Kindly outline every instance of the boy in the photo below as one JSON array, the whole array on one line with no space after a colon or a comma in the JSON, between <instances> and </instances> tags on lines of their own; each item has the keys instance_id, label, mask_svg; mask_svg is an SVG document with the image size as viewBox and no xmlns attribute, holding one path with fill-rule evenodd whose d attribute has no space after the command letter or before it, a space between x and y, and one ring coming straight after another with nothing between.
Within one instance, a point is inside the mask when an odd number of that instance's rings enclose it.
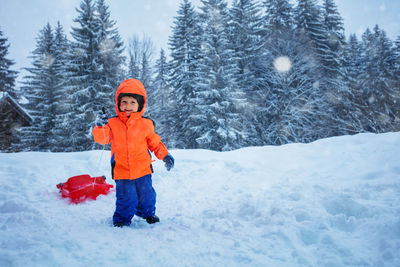
<instances>
[{"instance_id":1,"label":"boy","mask_svg":"<svg viewBox=\"0 0 400 267\"><path fill-rule=\"evenodd\" d=\"M113 216L113 224L117 227L129 226L134 215L142 217L150 224L159 222L159 218L155 214L155 210L156 194L152 186L151 175L153 171L151 164L152 161L150 151L153 152L158 159L163 160L168 171L174 166L174 159L170 154L158 135L154 131L154 124L152 120L142 117L145 110L146 100L146 94L145 89L141 82L135 79L129 79L122 82L118 88L115 99L117 116L107 120L103 115L101 119L97 121L96 125L92 131L95 141L101 144L109 144L111 141L111 156L112 176L116 183L116 209Z\"/></svg>"}]
</instances>

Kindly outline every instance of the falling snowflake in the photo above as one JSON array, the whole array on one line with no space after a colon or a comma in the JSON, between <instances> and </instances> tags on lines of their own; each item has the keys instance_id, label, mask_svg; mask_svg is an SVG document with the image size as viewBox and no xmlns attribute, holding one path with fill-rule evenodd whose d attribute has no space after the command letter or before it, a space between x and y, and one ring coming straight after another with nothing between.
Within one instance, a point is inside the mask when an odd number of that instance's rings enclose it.
<instances>
[{"instance_id":1,"label":"falling snowflake","mask_svg":"<svg viewBox=\"0 0 400 267\"><path fill-rule=\"evenodd\" d=\"M49 54L45 53L47 54L42 55L41 63L42 67L47 68L51 68L51 67L53 64L55 60L53 56Z\"/></svg>"},{"instance_id":2,"label":"falling snowflake","mask_svg":"<svg viewBox=\"0 0 400 267\"><path fill-rule=\"evenodd\" d=\"M276 70L281 73L287 72L291 69L292 65L291 61L288 57L284 56L279 56L281 57L277 57L274 61L274 63L273 63Z\"/></svg>"},{"instance_id":3,"label":"falling snowflake","mask_svg":"<svg viewBox=\"0 0 400 267\"><path fill-rule=\"evenodd\" d=\"M109 39L104 39L100 44L100 51L103 53L109 53L113 51L115 47L115 42L113 40Z\"/></svg>"},{"instance_id":4,"label":"falling snowflake","mask_svg":"<svg viewBox=\"0 0 400 267\"><path fill-rule=\"evenodd\" d=\"M341 97L332 92L326 92L326 94L328 101L329 101L334 104L340 104L342 101Z\"/></svg>"},{"instance_id":5,"label":"falling snowflake","mask_svg":"<svg viewBox=\"0 0 400 267\"><path fill-rule=\"evenodd\" d=\"M337 35L333 33L329 33L328 38L329 45L333 46L338 44L339 43L339 39L338 35Z\"/></svg>"},{"instance_id":6,"label":"falling snowflake","mask_svg":"<svg viewBox=\"0 0 400 267\"><path fill-rule=\"evenodd\" d=\"M390 115L389 117L387 114L380 113L382 114L379 114L378 119L381 123L385 125L385 124L389 124L391 121Z\"/></svg>"},{"instance_id":7,"label":"falling snowflake","mask_svg":"<svg viewBox=\"0 0 400 267\"><path fill-rule=\"evenodd\" d=\"M372 94L368 99L369 104L373 104L375 102L375 98Z\"/></svg>"}]
</instances>

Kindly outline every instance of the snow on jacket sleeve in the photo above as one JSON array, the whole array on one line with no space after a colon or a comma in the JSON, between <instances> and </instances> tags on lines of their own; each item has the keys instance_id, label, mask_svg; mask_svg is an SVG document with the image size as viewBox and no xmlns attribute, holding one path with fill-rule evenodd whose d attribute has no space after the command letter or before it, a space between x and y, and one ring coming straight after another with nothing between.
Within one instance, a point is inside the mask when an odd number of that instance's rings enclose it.
<instances>
[{"instance_id":1,"label":"snow on jacket sleeve","mask_svg":"<svg viewBox=\"0 0 400 267\"><path fill-rule=\"evenodd\" d=\"M92 131L92 132L95 142L102 144L109 144L111 140L111 133L110 128L107 123L107 125L103 126L95 126Z\"/></svg>"}]
</instances>

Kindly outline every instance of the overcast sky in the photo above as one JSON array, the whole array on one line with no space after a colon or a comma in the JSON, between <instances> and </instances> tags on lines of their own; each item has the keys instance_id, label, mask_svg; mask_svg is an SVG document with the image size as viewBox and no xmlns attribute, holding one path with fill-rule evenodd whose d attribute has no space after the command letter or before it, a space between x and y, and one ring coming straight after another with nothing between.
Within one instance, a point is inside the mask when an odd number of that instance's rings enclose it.
<instances>
[{"instance_id":1,"label":"overcast sky","mask_svg":"<svg viewBox=\"0 0 400 267\"><path fill-rule=\"evenodd\" d=\"M54 27L59 20L69 37L73 20L77 15L76 9L82 0L0 0L0 28L7 39L10 45L8 58L17 62L12 68L21 72L21 68L30 66L30 61L28 57L35 47L35 38L48 21ZM174 16L176 16L179 5L183 0L107 0L111 14L111 19L116 21L119 32L126 44L134 34L140 35L145 34L151 38L157 49L157 57L160 48L167 49L167 42ZM367 27L372 28L377 24L386 31L389 37L394 41L400 34L400 0L335 0L344 21L347 36L351 33L356 33L359 37ZM200 6L200 0L191 0L196 7Z\"/></svg>"}]
</instances>

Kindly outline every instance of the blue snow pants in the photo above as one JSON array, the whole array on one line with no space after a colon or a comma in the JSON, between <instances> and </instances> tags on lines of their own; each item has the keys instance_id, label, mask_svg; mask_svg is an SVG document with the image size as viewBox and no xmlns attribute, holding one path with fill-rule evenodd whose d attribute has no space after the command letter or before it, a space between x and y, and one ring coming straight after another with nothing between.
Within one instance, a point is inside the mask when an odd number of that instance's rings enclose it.
<instances>
[{"instance_id":1,"label":"blue snow pants","mask_svg":"<svg viewBox=\"0 0 400 267\"><path fill-rule=\"evenodd\" d=\"M145 218L155 215L156 192L152 186L151 174L132 180L127 180L123 179L119 180L115 180L116 184L116 209L113 216L113 223L122 223L126 225L130 225L132 217L135 215Z\"/></svg>"}]
</instances>

